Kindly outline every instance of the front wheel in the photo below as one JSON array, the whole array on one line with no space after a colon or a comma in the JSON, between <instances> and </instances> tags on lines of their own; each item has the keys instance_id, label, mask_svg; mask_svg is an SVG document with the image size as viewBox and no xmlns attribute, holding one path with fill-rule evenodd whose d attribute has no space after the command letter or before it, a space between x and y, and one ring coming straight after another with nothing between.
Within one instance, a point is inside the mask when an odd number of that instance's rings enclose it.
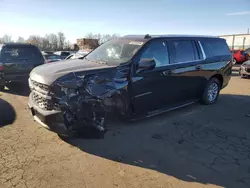
<instances>
[{"instance_id":1,"label":"front wheel","mask_svg":"<svg viewBox=\"0 0 250 188\"><path fill-rule=\"evenodd\" d=\"M217 99L218 98L221 86L221 85L220 81L216 78L211 78L208 83L206 88L203 94L201 99L201 103L206 104L204 105L208 105L216 103Z\"/></svg>"}]
</instances>

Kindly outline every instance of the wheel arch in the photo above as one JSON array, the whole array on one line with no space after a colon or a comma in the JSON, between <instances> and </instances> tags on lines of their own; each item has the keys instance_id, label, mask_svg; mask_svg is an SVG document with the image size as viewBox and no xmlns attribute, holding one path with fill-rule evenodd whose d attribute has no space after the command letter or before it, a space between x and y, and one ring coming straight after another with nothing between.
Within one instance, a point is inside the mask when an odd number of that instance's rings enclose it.
<instances>
[{"instance_id":1,"label":"wheel arch","mask_svg":"<svg viewBox=\"0 0 250 188\"><path fill-rule=\"evenodd\" d=\"M220 87L222 88L224 80L223 76L221 74L217 73L218 74L213 74L215 75L211 76L209 80L211 80L213 78L217 78L220 82Z\"/></svg>"}]
</instances>

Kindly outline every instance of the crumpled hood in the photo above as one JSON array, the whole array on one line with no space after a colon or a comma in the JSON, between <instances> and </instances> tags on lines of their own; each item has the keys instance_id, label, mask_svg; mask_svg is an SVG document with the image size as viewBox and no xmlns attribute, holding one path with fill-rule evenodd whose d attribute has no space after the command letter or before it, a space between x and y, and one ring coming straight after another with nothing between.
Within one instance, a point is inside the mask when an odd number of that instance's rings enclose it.
<instances>
[{"instance_id":1,"label":"crumpled hood","mask_svg":"<svg viewBox=\"0 0 250 188\"><path fill-rule=\"evenodd\" d=\"M91 70L103 69L107 69L112 68L117 66L110 66L86 60L87 59L76 59L74 60L65 60L57 62L42 65L35 68L31 71L30 75L30 79L31 79L43 84L50 85L56 80L59 78L72 72L79 72Z\"/></svg>"}]
</instances>

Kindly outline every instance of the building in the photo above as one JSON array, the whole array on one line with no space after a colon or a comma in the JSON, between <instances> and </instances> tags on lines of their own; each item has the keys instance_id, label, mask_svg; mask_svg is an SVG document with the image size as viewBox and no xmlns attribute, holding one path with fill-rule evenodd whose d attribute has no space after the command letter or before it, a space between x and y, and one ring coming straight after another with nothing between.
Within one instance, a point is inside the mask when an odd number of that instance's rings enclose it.
<instances>
[{"instance_id":1,"label":"building","mask_svg":"<svg viewBox=\"0 0 250 188\"><path fill-rule=\"evenodd\" d=\"M99 46L99 44L98 39L89 39L83 38L81 39L77 39L77 44L81 50L92 49L94 49Z\"/></svg>"},{"instance_id":2,"label":"building","mask_svg":"<svg viewBox=\"0 0 250 188\"><path fill-rule=\"evenodd\" d=\"M228 46L232 49L236 49L234 50L241 49L245 49L250 48L250 34L237 34L233 35L223 35L218 37L226 39Z\"/></svg>"}]
</instances>

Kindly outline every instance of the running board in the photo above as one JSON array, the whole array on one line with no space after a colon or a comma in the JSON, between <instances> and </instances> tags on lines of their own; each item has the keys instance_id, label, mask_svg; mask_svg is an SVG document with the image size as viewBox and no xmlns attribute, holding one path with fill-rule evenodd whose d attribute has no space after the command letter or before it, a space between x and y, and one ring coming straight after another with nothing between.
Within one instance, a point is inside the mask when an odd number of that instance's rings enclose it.
<instances>
[{"instance_id":1,"label":"running board","mask_svg":"<svg viewBox=\"0 0 250 188\"><path fill-rule=\"evenodd\" d=\"M136 117L136 116L133 118L131 118L131 121L135 121L143 119L152 117L158 115L168 112L181 108L188 106L195 103L199 101L200 100L193 100L187 103L172 107L168 108L164 108L159 110L155 110L150 112L147 114L140 116Z\"/></svg>"}]
</instances>

